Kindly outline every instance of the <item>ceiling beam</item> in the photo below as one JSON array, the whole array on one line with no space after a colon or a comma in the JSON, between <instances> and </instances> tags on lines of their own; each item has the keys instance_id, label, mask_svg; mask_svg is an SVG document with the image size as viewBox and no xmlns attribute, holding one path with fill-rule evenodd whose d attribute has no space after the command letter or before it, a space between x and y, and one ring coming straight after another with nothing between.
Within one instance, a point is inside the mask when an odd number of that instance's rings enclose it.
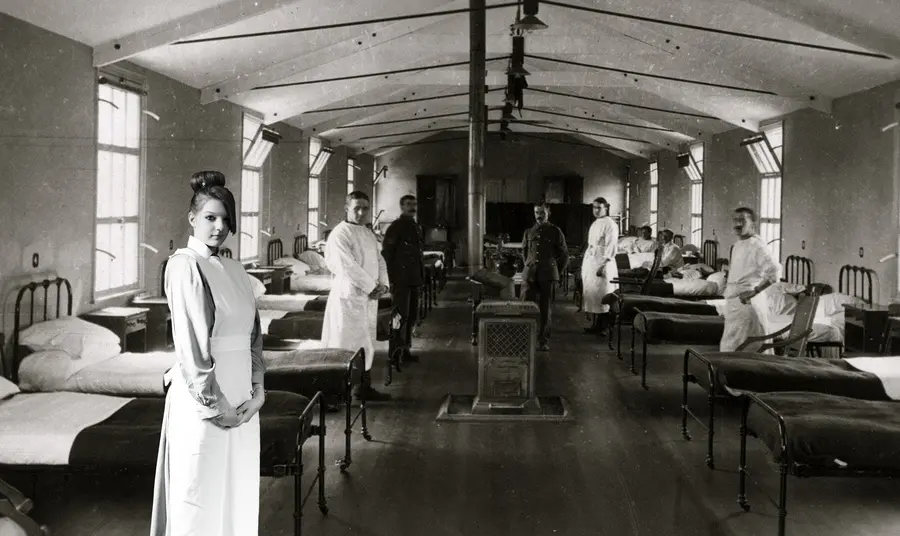
<instances>
[{"instance_id":1,"label":"ceiling beam","mask_svg":"<svg viewBox=\"0 0 900 536\"><path fill-rule=\"evenodd\" d=\"M360 26L360 36L333 43L298 57L271 65L250 73L241 73L230 79L206 87L201 90L201 103L205 104L246 92L255 87L264 86L288 79L326 64L356 55L364 54L373 49L432 25L437 24L449 17L458 15L447 15L438 17L413 19L394 23L373 25L366 27ZM409 12L435 12L468 7L468 0L400 0ZM353 12L349 6L342 6L347 13Z\"/></svg>"},{"instance_id":2,"label":"ceiling beam","mask_svg":"<svg viewBox=\"0 0 900 536\"><path fill-rule=\"evenodd\" d=\"M627 41L637 41L660 52L671 59L665 64L682 63L686 68L678 76L703 78L704 73L716 72L736 82L760 87L777 93L780 97L801 102L805 106L830 114L832 109L832 99L817 90L794 83L772 72L762 72L746 65L737 65L732 61L716 53L681 40L677 40L658 26L615 17L592 15L590 21L598 30L605 27L607 31L617 34ZM576 4L589 5L582 0L573 0Z\"/></svg>"},{"instance_id":3,"label":"ceiling beam","mask_svg":"<svg viewBox=\"0 0 900 536\"><path fill-rule=\"evenodd\" d=\"M795 21L815 30L868 50L888 55L896 59L900 58L900 38L895 34L888 34L870 26L863 26L857 21L852 20L835 13L804 4L804 0L740 0L745 3L762 9L772 14Z\"/></svg>"},{"instance_id":4,"label":"ceiling beam","mask_svg":"<svg viewBox=\"0 0 900 536\"><path fill-rule=\"evenodd\" d=\"M313 0L255 0L251 2L244 0L231 0L231 1L191 14L101 44L93 48L93 67L100 67L121 61L146 51L174 43L180 40L212 31L264 13L303 2L312 5L318 3ZM357 0L344 0L351 4Z\"/></svg>"},{"instance_id":5,"label":"ceiling beam","mask_svg":"<svg viewBox=\"0 0 900 536\"><path fill-rule=\"evenodd\" d=\"M340 81L317 83L304 86L259 90L261 103L253 107L264 112L266 124L286 120L308 111L324 107L405 79L416 74L398 74L389 76L378 76L362 78L357 81ZM382 56L377 62L372 58L362 58L348 57L304 72L302 79L313 80L335 76L352 72L354 66L362 65L373 71L377 71L389 65L391 69L398 70L441 63L441 59L424 56L412 46L399 49L392 49L390 57ZM269 91L277 92L282 96L273 104L267 104L264 93Z\"/></svg>"}]
</instances>

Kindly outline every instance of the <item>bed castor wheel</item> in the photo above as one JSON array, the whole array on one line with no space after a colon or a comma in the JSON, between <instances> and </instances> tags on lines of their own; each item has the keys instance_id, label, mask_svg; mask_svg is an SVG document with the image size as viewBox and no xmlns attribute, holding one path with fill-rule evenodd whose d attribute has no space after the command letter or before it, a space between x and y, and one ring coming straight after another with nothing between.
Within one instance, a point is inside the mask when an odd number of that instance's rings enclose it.
<instances>
[{"instance_id":1,"label":"bed castor wheel","mask_svg":"<svg viewBox=\"0 0 900 536\"><path fill-rule=\"evenodd\" d=\"M751 508L749 504L745 501L739 501L739 504L741 508L742 508L744 512L749 512Z\"/></svg>"},{"instance_id":2,"label":"bed castor wheel","mask_svg":"<svg viewBox=\"0 0 900 536\"><path fill-rule=\"evenodd\" d=\"M323 505L322 504L319 508L320 512L324 515L326 515L329 513L329 509L327 506Z\"/></svg>"},{"instance_id":3,"label":"bed castor wheel","mask_svg":"<svg viewBox=\"0 0 900 536\"><path fill-rule=\"evenodd\" d=\"M342 473L345 473L351 464L350 462L349 462L345 459L341 459L335 462L335 463L339 468Z\"/></svg>"},{"instance_id":4,"label":"bed castor wheel","mask_svg":"<svg viewBox=\"0 0 900 536\"><path fill-rule=\"evenodd\" d=\"M364 431L362 434L365 440L370 441L374 440L373 439L372 435L367 431Z\"/></svg>"},{"instance_id":5,"label":"bed castor wheel","mask_svg":"<svg viewBox=\"0 0 900 536\"><path fill-rule=\"evenodd\" d=\"M51 532L49 528L45 525L42 525L40 528L41 532L46 536L50 536Z\"/></svg>"},{"instance_id":6,"label":"bed castor wheel","mask_svg":"<svg viewBox=\"0 0 900 536\"><path fill-rule=\"evenodd\" d=\"M715 468L715 464L713 460L708 458L706 461L706 465L710 470L714 470Z\"/></svg>"},{"instance_id":7,"label":"bed castor wheel","mask_svg":"<svg viewBox=\"0 0 900 536\"><path fill-rule=\"evenodd\" d=\"M681 436L682 434L683 439L687 441L691 441L692 439L691 435L685 430L683 430Z\"/></svg>"}]
</instances>

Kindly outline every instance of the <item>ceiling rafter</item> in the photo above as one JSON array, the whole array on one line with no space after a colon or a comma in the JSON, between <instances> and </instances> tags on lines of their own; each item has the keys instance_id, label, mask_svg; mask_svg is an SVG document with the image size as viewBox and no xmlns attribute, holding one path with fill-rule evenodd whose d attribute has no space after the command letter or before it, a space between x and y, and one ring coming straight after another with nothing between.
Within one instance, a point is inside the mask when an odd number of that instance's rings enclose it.
<instances>
[{"instance_id":1,"label":"ceiling rafter","mask_svg":"<svg viewBox=\"0 0 900 536\"><path fill-rule=\"evenodd\" d=\"M206 33L241 21L248 18L300 3L316 4L315 0L255 0L251 3L244 0L233 0L183 17L168 21L162 24L115 39L94 47L93 61L94 67L100 67L128 59L145 51L174 43L182 39ZM357 0L345 0L347 4L352 4Z\"/></svg>"},{"instance_id":2,"label":"ceiling rafter","mask_svg":"<svg viewBox=\"0 0 900 536\"><path fill-rule=\"evenodd\" d=\"M297 57L262 68L251 73L242 73L220 83L211 85L201 90L201 102L204 104L248 91L254 88L279 82L329 63L365 53L370 50L439 23L452 15L440 16L442 17L413 19L394 23L374 25L361 31L359 37L339 41ZM468 6L468 0L402 0L412 10L435 12L450 10Z\"/></svg>"},{"instance_id":3,"label":"ceiling rafter","mask_svg":"<svg viewBox=\"0 0 900 536\"><path fill-rule=\"evenodd\" d=\"M762 9L774 15L797 22L822 33L842 40L853 45L890 56L895 59L900 59L900 37L896 34L887 34L870 26L863 27L857 22L849 20L835 13L826 13L804 4L804 0L792 0L788 1L774 0L739 0L745 3Z\"/></svg>"}]
</instances>

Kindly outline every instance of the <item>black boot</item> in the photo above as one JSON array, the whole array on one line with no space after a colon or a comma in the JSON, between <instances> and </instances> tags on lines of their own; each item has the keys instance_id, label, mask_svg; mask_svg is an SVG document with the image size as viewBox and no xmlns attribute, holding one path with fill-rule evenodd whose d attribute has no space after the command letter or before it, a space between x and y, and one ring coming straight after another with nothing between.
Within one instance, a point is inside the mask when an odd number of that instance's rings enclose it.
<instances>
[{"instance_id":1,"label":"black boot","mask_svg":"<svg viewBox=\"0 0 900 536\"><path fill-rule=\"evenodd\" d=\"M371 375L369 371L363 373L360 385L354 393L357 399L363 399L367 402L375 402L392 400L392 396L388 393L382 393L371 387Z\"/></svg>"}]
</instances>

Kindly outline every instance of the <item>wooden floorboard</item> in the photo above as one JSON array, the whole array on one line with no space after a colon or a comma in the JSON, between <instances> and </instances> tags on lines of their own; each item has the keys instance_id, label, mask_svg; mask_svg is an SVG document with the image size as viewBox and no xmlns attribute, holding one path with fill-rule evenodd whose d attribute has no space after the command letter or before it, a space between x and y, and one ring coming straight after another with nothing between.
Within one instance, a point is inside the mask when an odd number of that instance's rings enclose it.
<instances>
[{"instance_id":1,"label":"wooden floorboard","mask_svg":"<svg viewBox=\"0 0 900 536\"><path fill-rule=\"evenodd\" d=\"M719 470L711 471L705 467L705 437L698 426L692 426L694 441L684 441L680 434L680 359L683 347L651 347L650 391L643 391L639 382L602 342L582 333L585 320L562 295L555 311L551 352L539 355L539 393L565 396L573 406L575 423L466 423L434 421L445 394L475 394L477 356L469 343L470 305L464 302L465 284L452 281L419 331L416 348L422 362L406 367L389 388L396 401L371 407L372 443L354 436L354 462L346 476L329 464L342 453L339 415L330 415L327 485L330 514L322 516L311 501L304 513L304 535L419 536L504 535L525 536L566 535L581 536L775 535L776 509L751 487L752 512L744 514L736 504L738 435L734 412L722 419L717 448ZM37 487L35 517L52 528L56 536L146 535L153 476L140 478L41 477ZM789 479L788 536L885 536L900 534L900 484L891 480ZM262 479L261 534L292 535L291 480ZM766 494L776 496L778 476L760 443L750 442L749 461ZM695 387L691 392L692 405L705 412L705 393ZM315 451L312 442L305 448L307 475L311 476ZM381 361L376 371L375 386L381 390Z\"/></svg>"}]
</instances>

